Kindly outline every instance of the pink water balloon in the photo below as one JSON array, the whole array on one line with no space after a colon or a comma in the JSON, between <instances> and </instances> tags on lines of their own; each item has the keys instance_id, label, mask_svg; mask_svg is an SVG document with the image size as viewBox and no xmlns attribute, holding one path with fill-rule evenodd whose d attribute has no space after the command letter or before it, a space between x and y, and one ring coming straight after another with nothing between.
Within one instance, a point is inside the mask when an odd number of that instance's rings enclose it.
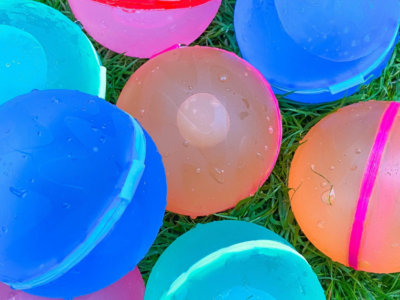
<instances>
[{"instance_id":1,"label":"pink water balloon","mask_svg":"<svg viewBox=\"0 0 400 300\"><path fill-rule=\"evenodd\" d=\"M143 300L145 288L143 280L140 272L138 268L134 268L136 269L127 275L117 282L106 288L102 290L92 294L76 298L73 300L116 300L114 299L123 300ZM32 295L21 291L13 290L6 285L0 283L0 300L52 300L49 298L45 298L37 296Z\"/></svg>"},{"instance_id":2,"label":"pink water balloon","mask_svg":"<svg viewBox=\"0 0 400 300\"><path fill-rule=\"evenodd\" d=\"M190 44L200 36L208 27L218 11L222 0L185 0L163 1L133 0L68 0L76 18L83 24L85 30L99 43L117 53L124 53L128 56L144 58L149 58L179 44Z\"/></svg>"}]
</instances>

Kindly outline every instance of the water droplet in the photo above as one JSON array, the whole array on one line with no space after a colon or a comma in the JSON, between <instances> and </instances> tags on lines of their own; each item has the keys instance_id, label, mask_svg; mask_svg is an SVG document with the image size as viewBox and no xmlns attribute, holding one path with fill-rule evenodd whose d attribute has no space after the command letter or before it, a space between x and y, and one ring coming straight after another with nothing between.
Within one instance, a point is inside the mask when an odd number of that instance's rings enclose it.
<instances>
[{"instance_id":1,"label":"water droplet","mask_svg":"<svg viewBox=\"0 0 400 300\"><path fill-rule=\"evenodd\" d=\"M333 167L332 165L329 169L330 171L331 169L331 171L335 169L334 165Z\"/></svg>"},{"instance_id":2,"label":"water droplet","mask_svg":"<svg viewBox=\"0 0 400 300\"><path fill-rule=\"evenodd\" d=\"M218 183L223 184L224 184L225 180L225 171L223 169L217 168L210 168L209 171L210 176L215 179Z\"/></svg>"},{"instance_id":3,"label":"water droplet","mask_svg":"<svg viewBox=\"0 0 400 300\"><path fill-rule=\"evenodd\" d=\"M257 155L257 158L263 161L264 159L264 157L259 153L255 154Z\"/></svg>"},{"instance_id":4,"label":"water droplet","mask_svg":"<svg viewBox=\"0 0 400 300\"><path fill-rule=\"evenodd\" d=\"M350 168L351 171L353 171L357 170L357 165L352 165Z\"/></svg>"},{"instance_id":5,"label":"water droplet","mask_svg":"<svg viewBox=\"0 0 400 300\"><path fill-rule=\"evenodd\" d=\"M248 100L244 98L242 98L242 102L246 105L246 108L250 108L250 104L249 100Z\"/></svg>"},{"instance_id":6,"label":"water droplet","mask_svg":"<svg viewBox=\"0 0 400 300\"><path fill-rule=\"evenodd\" d=\"M367 269L371 266L370 265L367 261L361 260L359 263L359 268L366 269Z\"/></svg>"},{"instance_id":7,"label":"water droplet","mask_svg":"<svg viewBox=\"0 0 400 300\"><path fill-rule=\"evenodd\" d=\"M317 225L318 225L319 228L324 228L325 224L323 221L318 221Z\"/></svg>"},{"instance_id":8,"label":"water droplet","mask_svg":"<svg viewBox=\"0 0 400 300\"><path fill-rule=\"evenodd\" d=\"M239 114L239 118L242 120L243 120L250 114L247 112L242 112Z\"/></svg>"},{"instance_id":9,"label":"water droplet","mask_svg":"<svg viewBox=\"0 0 400 300\"><path fill-rule=\"evenodd\" d=\"M391 248L397 248L398 246L398 244L397 243L393 243L391 246L393 247Z\"/></svg>"},{"instance_id":10,"label":"water droplet","mask_svg":"<svg viewBox=\"0 0 400 300\"><path fill-rule=\"evenodd\" d=\"M243 74L247 77L248 76L248 72L246 72Z\"/></svg>"},{"instance_id":11,"label":"water droplet","mask_svg":"<svg viewBox=\"0 0 400 300\"><path fill-rule=\"evenodd\" d=\"M68 138L67 140L68 142L72 141L72 138Z\"/></svg>"},{"instance_id":12,"label":"water droplet","mask_svg":"<svg viewBox=\"0 0 400 300\"><path fill-rule=\"evenodd\" d=\"M199 168L198 169L197 167L196 172L198 175L201 171L201 169Z\"/></svg>"},{"instance_id":13,"label":"water droplet","mask_svg":"<svg viewBox=\"0 0 400 300\"><path fill-rule=\"evenodd\" d=\"M85 28L84 27L84 25L78 20L74 21L74 23L78 25L80 28L81 29Z\"/></svg>"},{"instance_id":14,"label":"water droplet","mask_svg":"<svg viewBox=\"0 0 400 300\"><path fill-rule=\"evenodd\" d=\"M96 152L98 152L99 149L97 147L93 147L93 151Z\"/></svg>"},{"instance_id":15,"label":"water droplet","mask_svg":"<svg viewBox=\"0 0 400 300\"><path fill-rule=\"evenodd\" d=\"M169 152L165 152L164 155L165 157L169 157L170 155L170 153Z\"/></svg>"},{"instance_id":16,"label":"water droplet","mask_svg":"<svg viewBox=\"0 0 400 300\"><path fill-rule=\"evenodd\" d=\"M34 179L30 179L32 180L29 182L34 183Z\"/></svg>"},{"instance_id":17,"label":"water droplet","mask_svg":"<svg viewBox=\"0 0 400 300\"><path fill-rule=\"evenodd\" d=\"M189 142L188 141L184 141L183 144L186 148L187 147L189 146Z\"/></svg>"},{"instance_id":18,"label":"water droplet","mask_svg":"<svg viewBox=\"0 0 400 300\"><path fill-rule=\"evenodd\" d=\"M42 132L39 132L37 133L40 138L42 136Z\"/></svg>"},{"instance_id":19,"label":"water droplet","mask_svg":"<svg viewBox=\"0 0 400 300\"><path fill-rule=\"evenodd\" d=\"M98 131L98 128L94 126L92 126L93 131Z\"/></svg>"},{"instance_id":20,"label":"water droplet","mask_svg":"<svg viewBox=\"0 0 400 300\"><path fill-rule=\"evenodd\" d=\"M2 231L5 233L9 232L8 231L8 228L6 227L2 227Z\"/></svg>"},{"instance_id":21,"label":"water droplet","mask_svg":"<svg viewBox=\"0 0 400 300\"><path fill-rule=\"evenodd\" d=\"M192 90L194 88L192 86L188 86L189 90Z\"/></svg>"},{"instance_id":22,"label":"water droplet","mask_svg":"<svg viewBox=\"0 0 400 300\"><path fill-rule=\"evenodd\" d=\"M360 154L361 153L361 149L357 148L355 152L356 154Z\"/></svg>"},{"instance_id":23,"label":"water droplet","mask_svg":"<svg viewBox=\"0 0 400 300\"><path fill-rule=\"evenodd\" d=\"M227 82L229 80L227 76L225 75L220 75L220 78L219 78L221 82Z\"/></svg>"},{"instance_id":24,"label":"water droplet","mask_svg":"<svg viewBox=\"0 0 400 300\"><path fill-rule=\"evenodd\" d=\"M273 134L274 130L272 126L270 125L268 130L270 134Z\"/></svg>"},{"instance_id":25,"label":"water droplet","mask_svg":"<svg viewBox=\"0 0 400 300\"><path fill-rule=\"evenodd\" d=\"M269 151L267 150L269 149L267 145L265 145L264 148L265 151Z\"/></svg>"},{"instance_id":26,"label":"water droplet","mask_svg":"<svg viewBox=\"0 0 400 300\"><path fill-rule=\"evenodd\" d=\"M369 35L367 35L366 37L365 35L364 41L366 42L370 42L371 39Z\"/></svg>"},{"instance_id":27,"label":"water droplet","mask_svg":"<svg viewBox=\"0 0 400 300\"><path fill-rule=\"evenodd\" d=\"M334 189L330 189L332 190L325 191L322 195L322 202L328 205L333 205L335 201L335 194Z\"/></svg>"},{"instance_id":28,"label":"water droplet","mask_svg":"<svg viewBox=\"0 0 400 300\"><path fill-rule=\"evenodd\" d=\"M6 63L6 66L7 68L11 66L11 64L10 63Z\"/></svg>"},{"instance_id":29,"label":"water droplet","mask_svg":"<svg viewBox=\"0 0 400 300\"><path fill-rule=\"evenodd\" d=\"M145 113L145 110L141 110L140 113L141 117L143 117Z\"/></svg>"},{"instance_id":30,"label":"water droplet","mask_svg":"<svg viewBox=\"0 0 400 300\"><path fill-rule=\"evenodd\" d=\"M71 205L68 203L66 202L62 204L62 208L67 209L69 209Z\"/></svg>"},{"instance_id":31,"label":"water droplet","mask_svg":"<svg viewBox=\"0 0 400 300\"><path fill-rule=\"evenodd\" d=\"M13 187L10 187L10 191L15 195L20 198L24 198L26 196L27 192L26 190L19 190Z\"/></svg>"},{"instance_id":32,"label":"water droplet","mask_svg":"<svg viewBox=\"0 0 400 300\"><path fill-rule=\"evenodd\" d=\"M196 189L192 188L191 191L194 192L195 190Z\"/></svg>"}]
</instances>

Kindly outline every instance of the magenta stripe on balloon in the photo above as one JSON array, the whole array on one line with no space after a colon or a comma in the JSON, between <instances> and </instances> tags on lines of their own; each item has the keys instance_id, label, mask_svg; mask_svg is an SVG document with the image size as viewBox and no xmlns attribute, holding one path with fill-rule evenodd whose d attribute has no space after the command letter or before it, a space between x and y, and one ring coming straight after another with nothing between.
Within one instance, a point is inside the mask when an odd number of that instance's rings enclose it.
<instances>
[{"instance_id":1,"label":"magenta stripe on balloon","mask_svg":"<svg viewBox=\"0 0 400 300\"><path fill-rule=\"evenodd\" d=\"M361 244L366 216L370 199L382 159L382 155L386 145L390 131L393 125L395 118L400 107L400 103L395 102L391 102L384 114L372 149L369 157L362 182L354 221L352 229L349 247L349 256L348 258L349 266L355 269L358 269L358 260Z\"/></svg>"}]
</instances>

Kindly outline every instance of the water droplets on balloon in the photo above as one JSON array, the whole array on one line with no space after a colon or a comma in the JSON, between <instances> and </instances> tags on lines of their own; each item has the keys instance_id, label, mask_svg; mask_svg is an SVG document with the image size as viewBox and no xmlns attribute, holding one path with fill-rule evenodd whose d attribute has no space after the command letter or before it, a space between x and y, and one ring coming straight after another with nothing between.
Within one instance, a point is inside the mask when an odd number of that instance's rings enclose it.
<instances>
[{"instance_id":1,"label":"water droplets on balloon","mask_svg":"<svg viewBox=\"0 0 400 300\"><path fill-rule=\"evenodd\" d=\"M272 126L270 125L268 129L269 134L273 134L274 132L274 130Z\"/></svg>"},{"instance_id":2,"label":"water droplets on balloon","mask_svg":"<svg viewBox=\"0 0 400 300\"><path fill-rule=\"evenodd\" d=\"M221 82L225 82L229 81L229 80L228 76L223 74L222 76L221 74L219 79Z\"/></svg>"},{"instance_id":3,"label":"water droplets on balloon","mask_svg":"<svg viewBox=\"0 0 400 300\"><path fill-rule=\"evenodd\" d=\"M321 221L318 221L317 224L318 227L322 229L323 228L325 227L325 222Z\"/></svg>"},{"instance_id":4,"label":"water droplets on balloon","mask_svg":"<svg viewBox=\"0 0 400 300\"><path fill-rule=\"evenodd\" d=\"M321 198L322 202L328 205L333 205L335 201L335 193L333 188L323 193Z\"/></svg>"}]
</instances>

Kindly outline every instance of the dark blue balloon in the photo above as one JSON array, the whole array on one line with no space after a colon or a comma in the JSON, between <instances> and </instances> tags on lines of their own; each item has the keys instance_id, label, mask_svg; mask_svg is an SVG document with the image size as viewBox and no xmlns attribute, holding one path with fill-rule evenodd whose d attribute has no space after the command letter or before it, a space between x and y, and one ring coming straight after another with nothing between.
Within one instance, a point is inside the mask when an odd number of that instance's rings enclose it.
<instances>
[{"instance_id":1,"label":"dark blue balloon","mask_svg":"<svg viewBox=\"0 0 400 300\"><path fill-rule=\"evenodd\" d=\"M238 0L235 9L235 28L237 38L243 57L261 71L272 86L276 94L282 95L290 93L286 98L305 103L318 103L336 100L355 93L360 86L380 76L394 50L398 37L400 6L398 0L314 0L310 1L296 0Z\"/></svg>"},{"instance_id":2,"label":"dark blue balloon","mask_svg":"<svg viewBox=\"0 0 400 300\"><path fill-rule=\"evenodd\" d=\"M41 92L36 91L16 98L0 106L0 216L0 280L14 288L38 295L59 298L69 298L91 293L106 287L121 278L134 268L147 252L154 240L162 223L166 202L166 180L161 158L152 140L134 119L120 109L97 97L74 91L60 90L50 90Z\"/></svg>"}]
</instances>

